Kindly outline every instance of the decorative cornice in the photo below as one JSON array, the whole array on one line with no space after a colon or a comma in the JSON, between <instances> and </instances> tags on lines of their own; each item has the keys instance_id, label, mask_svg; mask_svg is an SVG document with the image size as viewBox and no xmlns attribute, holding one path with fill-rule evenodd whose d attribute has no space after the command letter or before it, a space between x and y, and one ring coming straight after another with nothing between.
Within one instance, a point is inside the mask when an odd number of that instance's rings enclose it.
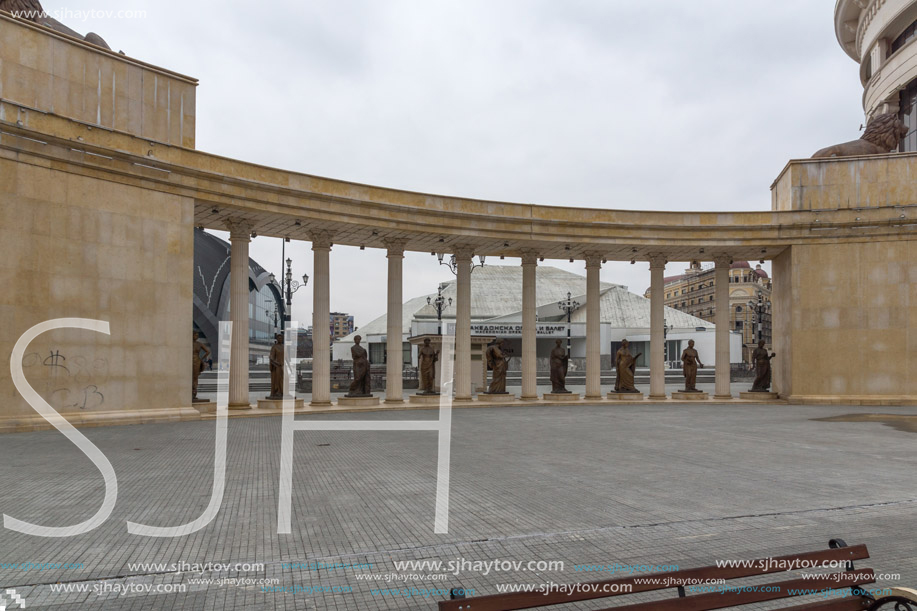
<instances>
[{"instance_id":1,"label":"decorative cornice","mask_svg":"<svg viewBox=\"0 0 917 611\"><path fill-rule=\"evenodd\" d=\"M317 230L309 233L310 239L312 243L312 250L330 250L333 244L332 242L334 234L330 231L322 230Z\"/></svg>"},{"instance_id":2,"label":"decorative cornice","mask_svg":"<svg viewBox=\"0 0 917 611\"><path fill-rule=\"evenodd\" d=\"M230 241L243 241L247 242L251 240L251 236L254 226L252 222L244 218L238 217L231 217L224 220L225 225L230 234Z\"/></svg>"},{"instance_id":3,"label":"decorative cornice","mask_svg":"<svg viewBox=\"0 0 917 611\"><path fill-rule=\"evenodd\" d=\"M521 254L521 264L524 266L532 265L537 267L538 257L536 252L529 250L524 250Z\"/></svg>"},{"instance_id":4,"label":"decorative cornice","mask_svg":"<svg viewBox=\"0 0 917 611\"><path fill-rule=\"evenodd\" d=\"M647 255L647 258L650 264L650 269L664 269L667 262L666 256L660 253L652 253Z\"/></svg>"},{"instance_id":5,"label":"decorative cornice","mask_svg":"<svg viewBox=\"0 0 917 611\"><path fill-rule=\"evenodd\" d=\"M399 238L384 238L383 243L386 247L388 257L396 257L403 258L407 240Z\"/></svg>"},{"instance_id":6,"label":"decorative cornice","mask_svg":"<svg viewBox=\"0 0 917 611\"><path fill-rule=\"evenodd\" d=\"M601 268L603 256L599 254L591 252L586 252L588 253L584 253L584 258L587 269L596 268Z\"/></svg>"}]
</instances>

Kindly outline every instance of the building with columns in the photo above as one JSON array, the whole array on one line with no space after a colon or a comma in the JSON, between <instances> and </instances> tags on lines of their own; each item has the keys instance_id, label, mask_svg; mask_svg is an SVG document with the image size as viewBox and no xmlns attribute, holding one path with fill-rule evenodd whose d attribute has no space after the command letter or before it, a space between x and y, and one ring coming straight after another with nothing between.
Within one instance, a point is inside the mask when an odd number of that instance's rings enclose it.
<instances>
[{"instance_id":1,"label":"building with columns","mask_svg":"<svg viewBox=\"0 0 917 611\"><path fill-rule=\"evenodd\" d=\"M766 271L758 263L753 270L747 261L733 261L729 271L729 318L730 330L742 336L743 360L750 362L752 352L757 346L759 339L764 339L767 349L772 348L771 302L771 281ZM714 284L715 269L709 265L703 266L697 261L692 261L683 274L665 277L665 305L708 321L714 320L716 307ZM646 289L645 296L649 297L650 289Z\"/></svg>"},{"instance_id":2,"label":"building with columns","mask_svg":"<svg viewBox=\"0 0 917 611\"><path fill-rule=\"evenodd\" d=\"M190 404L194 297L194 227L230 231L230 316L232 323L229 407L250 410L247 358L250 350L249 244L252 234L310 242L313 258L313 329L329 325L329 263L336 245L364 247L366 256L387 257L385 405L396 408L403 403L404 251L454 255L455 404L472 402L473 256L520 258L521 402L537 400L540 309L538 270L554 260L577 260L587 276L576 323L583 324L584 401L602 403L603 313L602 263L627 260L649 268L649 400L665 401L665 276L668 261L713 262L714 302L728 304L732 261L766 259L772 261L773 389L788 403L915 404L917 398L917 261L917 155L906 141L905 152L864 157L790 160L771 185L768 210L763 176L761 210L663 211L582 208L492 201L359 184L213 155L195 148L197 80L0 12L0 91L0 270L8 288L1 303L0 351L10 355L11 376L0 377L0 432L50 427L27 399L27 385L64 418L76 424L125 423L202 418ZM840 43L859 61L871 57L864 104L869 113L894 104L896 92L913 81L915 40L906 32L914 20L914 0L839 0L835 14ZM730 309L716 308L714 315L715 400L730 400ZM330 391L331 336L314 334L311 409L333 406ZM76 377L42 364L48 354L93 366ZM100 321L99 332L68 326L77 319ZM93 404L74 403L92 387Z\"/></svg>"},{"instance_id":3,"label":"building with columns","mask_svg":"<svg viewBox=\"0 0 917 611\"><path fill-rule=\"evenodd\" d=\"M536 268L536 354L541 372L548 368L547 361L556 339L567 340L566 312L558 306L570 294L576 306L571 313L571 357L575 367L585 365L587 342L586 331L588 307L587 277L546 265ZM523 309L522 299L523 271L519 265L487 265L475 268L471 276L471 335L502 337L514 357L513 366L521 366ZM643 353L636 365L647 367L650 359L650 300L627 291L625 286L602 282L599 289L600 333L600 351L602 367L606 371L613 367L612 358L624 339L630 340L632 354ZM441 291L445 301L441 321L432 302L438 293L411 298L402 305L402 356L405 366L417 366L417 356L408 339L413 337L455 332L456 281L441 283ZM667 307L666 318L671 327L667 339L668 361L675 362L689 339L693 339L706 364L715 364L715 326L710 322ZM348 361L354 335L360 335L373 363L386 363L387 315L383 315L334 343L333 358ZM731 340L731 362L742 362L741 336L735 333Z\"/></svg>"},{"instance_id":4,"label":"building with columns","mask_svg":"<svg viewBox=\"0 0 917 611\"><path fill-rule=\"evenodd\" d=\"M845 52L860 65L859 76L864 89L863 104L867 119L882 113L898 113L909 130L900 143L899 150L903 152L917 151L917 2L913 0L837 0L834 13L835 30L838 41Z\"/></svg>"}]
</instances>

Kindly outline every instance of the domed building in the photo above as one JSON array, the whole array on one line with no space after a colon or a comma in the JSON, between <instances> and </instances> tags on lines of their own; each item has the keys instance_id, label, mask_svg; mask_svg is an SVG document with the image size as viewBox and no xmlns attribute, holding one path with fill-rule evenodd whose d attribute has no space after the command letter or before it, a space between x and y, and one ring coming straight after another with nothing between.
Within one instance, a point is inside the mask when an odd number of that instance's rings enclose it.
<instances>
[{"instance_id":1,"label":"domed building","mask_svg":"<svg viewBox=\"0 0 917 611\"><path fill-rule=\"evenodd\" d=\"M193 327L200 335L203 342L208 343L213 353L214 363L218 358L218 323L222 320L230 320L230 243L200 229L194 229L194 250ZM275 282L271 282L270 274L253 259L249 259L249 354L250 364L265 361L273 343L273 334L281 327L285 312L285 304L281 296L281 287Z\"/></svg>"},{"instance_id":2,"label":"domed building","mask_svg":"<svg viewBox=\"0 0 917 611\"><path fill-rule=\"evenodd\" d=\"M909 130L900 142L899 152L917 152L917 0L837 0L834 16L836 36L843 50L860 65L860 79L864 87L863 104L867 119L881 113L897 113Z\"/></svg>"}]
</instances>

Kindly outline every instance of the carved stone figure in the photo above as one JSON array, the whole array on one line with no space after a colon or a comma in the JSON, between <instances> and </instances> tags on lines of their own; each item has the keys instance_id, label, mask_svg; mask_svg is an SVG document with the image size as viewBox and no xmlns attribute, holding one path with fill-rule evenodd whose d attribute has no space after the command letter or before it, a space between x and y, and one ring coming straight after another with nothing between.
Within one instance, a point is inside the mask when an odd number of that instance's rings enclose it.
<instances>
[{"instance_id":1,"label":"carved stone figure","mask_svg":"<svg viewBox=\"0 0 917 611\"><path fill-rule=\"evenodd\" d=\"M192 371L192 401L197 401L198 381L200 373L203 371L205 361L210 357L211 353L210 349L204 344L199 341L199 333L193 332L193 348ZM201 355L202 351L204 354L203 358Z\"/></svg>"},{"instance_id":2,"label":"carved stone figure","mask_svg":"<svg viewBox=\"0 0 917 611\"><path fill-rule=\"evenodd\" d=\"M11 13L15 16L52 29L61 33L78 38L90 43L110 50L109 46L99 35L91 32L84 37L51 17L45 12L39 0L0 0L0 10Z\"/></svg>"},{"instance_id":3,"label":"carved stone figure","mask_svg":"<svg viewBox=\"0 0 917 611\"><path fill-rule=\"evenodd\" d=\"M509 357L505 352L503 347L505 343L503 339L498 339L492 345L487 348L485 355L488 368L492 370L492 381L486 394L506 394L506 382L507 362Z\"/></svg>"},{"instance_id":4,"label":"carved stone figure","mask_svg":"<svg viewBox=\"0 0 917 611\"><path fill-rule=\"evenodd\" d=\"M755 364L756 370L756 377L750 392L770 392L771 378L771 367L770 360L777 355L773 352L770 356L765 348L765 340L760 340L756 349L752 352L752 360Z\"/></svg>"},{"instance_id":5,"label":"carved stone figure","mask_svg":"<svg viewBox=\"0 0 917 611\"><path fill-rule=\"evenodd\" d=\"M272 347L269 356L269 361L271 380L271 392L267 399L283 399L284 352L283 337L281 333L275 334L275 343Z\"/></svg>"},{"instance_id":6,"label":"carved stone figure","mask_svg":"<svg viewBox=\"0 0 917 611\"><path fill-rule=\"evenodd\" d=\"M420 374L420 394L439 394L435 392L435 364L438 360L439 351L437 351L432 347L430 338L425 338L423 345L418 351L418 355Z\"/></svg>"},{"instance_id":7,"label":"carved stone figure","mask_svg":"<svg viewBox=\"0 0 917 611\"><path fill-rule=\"evenodd\" d=\"M353 338L355 343L351 350L353 365L353 380L350 385L349 392L344 396L351 397L366 397L371 396L371 388L370 365L367 352L360 344L362 337L358 335Z\"/></svg>"},{"instance_id":8,"label":"carved stone figure","mask_svg":"<svg viewBox=\"0 0 917 611\"><path fill-rule=\"evenodd\" d=\"M874 117L867 125L863 134L859 139L821 149L811 157L816 158L839 157L888 153L897 147L901 138L907 133L907 129L897 115L892 113L886 113Z\"/></svg>"},{"instance_id":9,"label":"carved stone figure","mask_svg":"<svg viewBox=\"0 0 917 611\"><path fill-rule=\"evenodd\" d=\"M568 367L569 357L566 350L563 346L563 340L557 338L555 347L550 354L550 375L552 386L552 393L566 393L570 392L565 387L565 383Z\"/></svg>"},{"instance_id":10,"label":"carved stone figure","mask_svg":"<svg viewBox=\"0 0 917 611\"><path fill-rule=\"evenodd\" d=\"M629 351L629 342L625 339L615 355L615 365L617 372L615 387L615 392L620 392L635 393L639 392L635 386L635 373L636 361L643 354L631 355Z\"/></svg>"},{"instance_id":11,"label":"carved stone figure","mask_svg":"<svg viewBox=\"0 0 917 611\"><path fill-rule=\"evenodd\" d=\"M683 372L685 379L685 389L681 392L701 392L696 387L696 379L698 367L703 368L704 364L700 361L698 351L694 349L695 341L689 339L688 346L683 352L681 358L683 365Z\"/></svg>"}]
</instances>

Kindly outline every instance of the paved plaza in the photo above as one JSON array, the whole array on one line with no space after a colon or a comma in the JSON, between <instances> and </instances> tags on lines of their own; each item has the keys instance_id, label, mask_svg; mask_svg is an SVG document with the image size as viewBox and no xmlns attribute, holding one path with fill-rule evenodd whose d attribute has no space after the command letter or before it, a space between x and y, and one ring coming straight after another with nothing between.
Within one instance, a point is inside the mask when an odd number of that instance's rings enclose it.
<instances>
[{"instance_id":1,"label":"paved plaza","mask_svg":"<svg viewBox=\"0 0 917 611\"><path fill-rule=\"evenodd\" d=\"M179 538L150 538L127 534L125 521L169 527L196 519L207 505L212 485L214 422L194 422L82 429L108 457L118 474L118 502L111 517L94 532L66 539L40 538L5 530L0 538L0 584L24 597L30 608L129 610L212 609L431 609L445 596L428 592L460 586L491 594L500 583L563 583L623 576L578 570L575 564L703 566L719 559L751 559L825 547L832 536L868 545L873 559L860 564L901 576L882 583L913 586L917 583L917 435L876 422L827 422L819 419L850 414L915 414L909 407L645 405L455 409L453 419L449 534L433 533L437 438L433 432L296 432L294 449L293 534L276 534L281 420L278 416L230 420L225 500L214 522L199 532ZM0 435L0 512L43 525L67 526L91 517L102 501L102 477L90 461L56 431ZM395 568L396 560L484 561L564 561L561 568L487 572L469 565L439 580L444 570ZM372 412L359 417L370 420L437 418L436 410ZM206 564L264 563L264 568L197 571L188 567ZM576 608L595 609L608 605L597 601ZM327 419L348 419L352 414L325 415ZM392 581L365 581L372 574ZM279 580L268 588L256 580ZM185 592L161 593L179 585Z\"/></svg>"}]
</instances>

